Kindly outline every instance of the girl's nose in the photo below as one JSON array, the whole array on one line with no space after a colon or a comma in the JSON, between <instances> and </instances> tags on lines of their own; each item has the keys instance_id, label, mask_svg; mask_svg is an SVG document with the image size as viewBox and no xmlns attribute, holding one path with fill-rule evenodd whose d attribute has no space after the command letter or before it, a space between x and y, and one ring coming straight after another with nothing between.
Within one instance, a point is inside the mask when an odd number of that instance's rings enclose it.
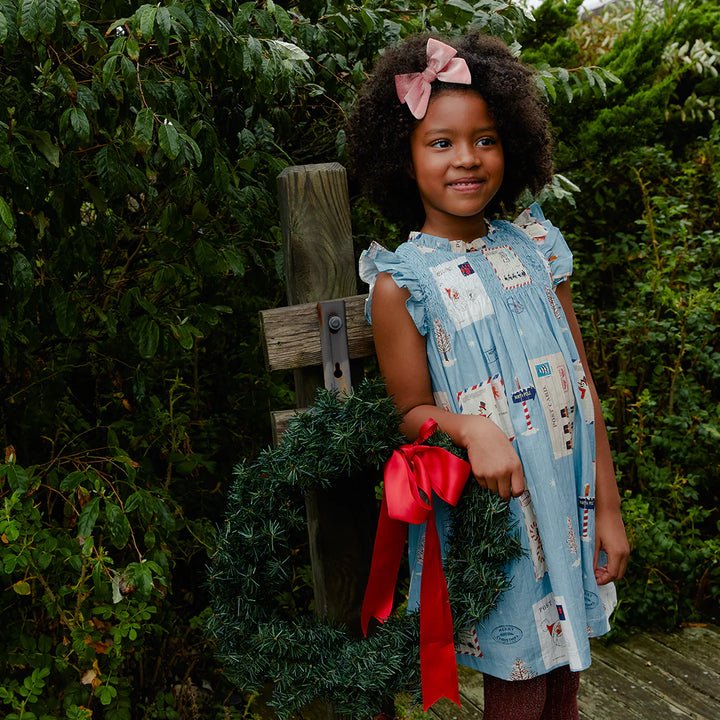
<instances>
[{"instance_id":1,"label":"girl's nose","mask_svg":"<svg viewBox=\"0 0 720 720\"><path fill-rule=\"evenodd\" d=\"M453 159L454 165L458 167L476 167L479 163L477 149L474 144L466 143L460 143L455 145L456 149L455 157Z\"/></svg>"}]
</instances>

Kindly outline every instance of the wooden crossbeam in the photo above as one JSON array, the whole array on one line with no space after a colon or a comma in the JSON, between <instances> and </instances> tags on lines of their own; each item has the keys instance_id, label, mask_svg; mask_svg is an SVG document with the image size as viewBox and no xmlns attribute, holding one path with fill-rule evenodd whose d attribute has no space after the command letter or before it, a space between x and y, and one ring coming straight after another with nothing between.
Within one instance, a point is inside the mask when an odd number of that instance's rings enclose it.
<instances>
[{"instance_id":1,"label":"wooden crossbeam","mask_svg":"<svg viewBox=\"0 0 720 720\"><path fill-rule=\"evenodd\" d=\"M321 336L318 319L317 302L269 309L260 312L261 325L264 341L264 348L267 366L271 371L293 369L314 366L322 364ZM348 352L351 360L368 357L374 354L374 347L371 327L364 317L364 307L367 294L344 297L348 340Z\"/></svg>"}]
</instances>

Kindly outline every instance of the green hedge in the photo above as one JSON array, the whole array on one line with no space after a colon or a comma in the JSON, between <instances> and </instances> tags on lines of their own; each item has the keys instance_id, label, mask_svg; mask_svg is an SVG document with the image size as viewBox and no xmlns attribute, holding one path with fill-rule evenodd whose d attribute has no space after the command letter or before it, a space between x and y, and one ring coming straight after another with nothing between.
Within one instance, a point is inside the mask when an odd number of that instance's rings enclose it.
<instances>
[{"instance_id":1,"label":"green hedge","mask_svg":"<svg viewBox=\"0 0 720 720\"><path fill-rule=\"evenodd\" d=\"M559 180L543 202L576 249L578 306L609 418L634 552L618 616L621 625L685 621L717 606L718 590L718 353L717 349L718 129L713 115L717 86L718 12L710 1L655 17L637 10L607 22L575 23L575 4L545 3L533 24L517 8L495 0L448 0L424 9L395 0L370 0L355 8L342 3L198 0L82 5L75 0L0 0L0 394L0 437L6 460L0 467L0 610L5 628L0 643L0 702L10 718L224 717L243 714L245 701L223 682L202 629L206 620L205 567L234 463L268 443L268 408L293 405L288 377L268 377L259 348L257 310L284 302L274 179L286 164L345 160L341 121L381 46L413 30L431 27L447 33L474 23L525 47L524 56L538 67L557 131ZM386 241L397 232L363 201L353 196L354 231L359 248L372 236Z\"/></svg>"}]
</instances>

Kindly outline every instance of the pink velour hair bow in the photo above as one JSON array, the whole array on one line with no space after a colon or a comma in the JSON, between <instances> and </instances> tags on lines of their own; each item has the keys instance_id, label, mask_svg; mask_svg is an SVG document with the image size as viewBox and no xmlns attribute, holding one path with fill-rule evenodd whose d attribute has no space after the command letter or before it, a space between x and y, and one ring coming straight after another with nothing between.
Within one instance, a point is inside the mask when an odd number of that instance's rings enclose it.
<instances>
[{"instance_id":1,"label":"pink velour hair bow","mask_svg":"<svg viewBox=\"0 0 720 720\"><path fill-rule=\"evenodd\" d=\"M431 83L436 79L450 83L471 84L471 75L465 59L455 57L457 50L438 40L430 38L427 44L427 53L428 63L425 71L413 73L396 75L395 80L397 94L401 103L406 103L412 114L417 119L422 119L427 111L431 92Z\"/></svg>"}]
</instances>

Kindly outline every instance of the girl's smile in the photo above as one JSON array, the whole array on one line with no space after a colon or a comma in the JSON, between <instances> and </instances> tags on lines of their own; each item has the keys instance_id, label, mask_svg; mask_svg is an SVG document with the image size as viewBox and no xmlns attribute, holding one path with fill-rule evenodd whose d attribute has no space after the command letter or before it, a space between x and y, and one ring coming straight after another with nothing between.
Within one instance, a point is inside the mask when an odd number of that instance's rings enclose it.
<instances>
[{"instance_id":1,"label":"girl's smile","mask_svg":"<svg viewBox=\"0 0 720 720\"><path fill-rule=\"evenodd\" d=\"M504 173L504 158L501 140L494 121L483 98L473 90L446 90L432 97L425 116L417 125L411 137L412 176L416 181L426 215L423 232L452 240L470 241L487 233L484 217L484 209L500 188Z\"/></svg>"}]
</instances>

